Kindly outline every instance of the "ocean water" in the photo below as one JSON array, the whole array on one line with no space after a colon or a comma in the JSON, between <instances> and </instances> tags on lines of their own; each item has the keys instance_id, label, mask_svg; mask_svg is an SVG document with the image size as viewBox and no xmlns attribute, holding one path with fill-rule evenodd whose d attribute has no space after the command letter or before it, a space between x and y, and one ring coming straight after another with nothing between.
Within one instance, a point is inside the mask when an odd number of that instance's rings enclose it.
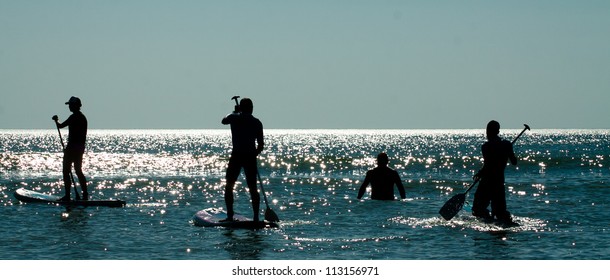
<instances>
[{"instance_id":1,"label":"ocean water","mask_svg":"<svg viewBox=\"0 0 610 280\"><path fill-rule=\"evenodd\" d=\"M485 140L484 130L266 130L266 149L259 159L260 171L270 206L281 219L280 228L253 231L195 227L190 220L199 209L224 206L223 194L224 174L231 146L229 130L90 130L84 166L95 199L120 199L128 201L125 208L74 208L18 202L12 194L21 187L47 193L62 194L60 144L56 130L0 130L0 216L3 220L0 235L0 259L9 260L387 260L608 260L610 256L610 130L533 130L524 134L514 146L520 162L517 167L509 166L506 171L508 209L521 226L507 229L481 223L471 217L467 207L452 221L445 221L437 214L440 208L451 196L465 191L482 162L480 146ZM390 155L390 166L398 170L406 189L407 199L385 202L356 198L357 192L367 170L374 167L376 154L383 151ZM242 176L236 189L236 211L250 217L251 207ZM512 140L521 130L502 130L502 137ZM266 209L261 198L261 210Z\"/></svg>"}]
</instances>

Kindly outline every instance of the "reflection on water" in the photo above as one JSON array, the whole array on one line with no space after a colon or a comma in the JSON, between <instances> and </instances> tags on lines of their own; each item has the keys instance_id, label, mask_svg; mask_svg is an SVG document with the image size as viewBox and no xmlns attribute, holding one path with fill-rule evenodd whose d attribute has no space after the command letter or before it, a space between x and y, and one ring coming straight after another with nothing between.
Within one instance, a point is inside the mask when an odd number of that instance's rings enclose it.
<instances>
[{"instance_id":1,"label":"reflection on water","mask_svg":"<svg viewBox=\"0 0 610 280\"><path fill-rule=\"evenodd\" d=\"M266 175L282 178L285 184L317 183L313 180L334 178L351 180L350 176L363 176L367 169L374 165L376 154L383 151L390 155L391 163L403 176L417 180L433 178L439 180L451 177L470 177L481 165L480 145L485 141L481 130L267 130L266 135L267 147L258 159ZM88 140L88 146L84 161L84 168L90 178L127 178L134 179L178 176L207 177L223 177L231 147L228 130L91 130ZM521 138L515 149L521 161L518 167L535 170L540 174L546 174L558 167L584 167L593 171L597 169L607 170L609 157L602 149L607 147L608 135L599 131L569 131L559 134L552 130L543 130L529 133ZM8 178L61 178L61 150L57 145L57 137L52 130L17 131L0 129L0 168L8 172ZM503 137L510 138L519 130L505 130Z\"/></svg>"},{"instance_id":2,"label":"reflection on water","mask_svg":"<svg viewBox=\"0 0 610 280\"><path fill-rule=\"evenodd\" d=\"M0 258L49 259L466 259L607 258L608 241L604 238L610 219L604 210L609 193L610 137L606 131L532 131L522 137L515 149L521 161L517 167L507 167L507 201L509 209L521 226L507 229L480 223L470 218L468 208L451 221L445 221L437 215L439 209L450 197L465 190L472 181L472 176L481 166L480 146L484 140L483 130L385 130L381 131L369 130L266 130L267 148L259 158L260 170L271 207L282 218L281 229L256 231L197 228L188 222L196 211L211 207L223 207L224 175L230 150L230 130L92 131L84 166L96 199L124 199L128 207L118 209L96 208L67 209L50 205L24 204L13 199L13 193L19 186L50 194L62 194L61 158L56 131L0 131L0 216L5 219L0 238ZM387 152L404 182L408 199L389 202L356 199L357 192L367 170L375 166L375 155L381 151ZM235 195L237 213L251 213L250 199L241 177ZM514 137L520 130L504 130L506 139Z\"/></svg>"},{"instance_id":3,"label":"reflection on water","mask_svg":"<svg viewBox=\"0 0 610 280\"><path fill-rule=\"evenodd\" d=\"M227 240L220 246L229 253L232 260L257 260L261 259L261 255L267 246L264 243L264 236L261 231L253 230L245 230L223 229L225 231L223 235Z\"/></svg>"}]
</instances>

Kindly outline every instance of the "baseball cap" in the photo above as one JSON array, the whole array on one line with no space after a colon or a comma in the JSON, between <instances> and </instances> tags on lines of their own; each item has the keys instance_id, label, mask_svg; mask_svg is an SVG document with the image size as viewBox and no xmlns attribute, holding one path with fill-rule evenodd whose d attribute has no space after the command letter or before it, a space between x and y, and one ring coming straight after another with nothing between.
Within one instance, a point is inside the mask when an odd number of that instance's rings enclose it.
<instances>
[{"instance_id":1,"label":"baseball cap","mask_svg":"<svg viewBox=\"0 0 610 280\"><path fill-rule=\"evenodd\" d=\"M78 106L82 106L82 104L80 98L73 96L69 99L69 101L65 103L66 105L71 104L73 104Z\"/></svg>"}]
</instances>

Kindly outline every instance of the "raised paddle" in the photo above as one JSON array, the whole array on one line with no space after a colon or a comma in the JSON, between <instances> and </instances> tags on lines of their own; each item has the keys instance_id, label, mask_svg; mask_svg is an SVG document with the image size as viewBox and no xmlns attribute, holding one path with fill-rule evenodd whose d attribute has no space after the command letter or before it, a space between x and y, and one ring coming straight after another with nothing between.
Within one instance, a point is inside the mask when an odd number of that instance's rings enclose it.
<instances>
[{"instance_id":1,"label":"raised paddle","mask_svg":"<svg viewBox=\"0 0 610 280\"><path fill-rule=\"evenodd\" d=\"M447 221L452 219L462 208L465 201L466 194L479 182L479 178L477 178L464 193L459 194L455 195L445 203L441 209L439 210L439 214ZM530 130L530 128L526 123L524 128L521 132L511 143L514 144L521 136L526 130Z\"/></svg>"},{"instance_id":2,"label":"raised paddle","mask_svg":"<svg viewBox=\"0 0 610 280\"><path fill-rule=\"evenodd\" d=\"M234 96L230 99L233 100L234 100L236 105L235 106L235 110L233 111L238 112L239 112L239 105L238 98L239 100L240 96Z\"/></svg>"},{"instance_id":3,"label":"raised paddle","mask_svg":"<svg viewBox=\"0 0 610 280\"><path fill-rule=\"evenodd\" d=\"M75 181L70 167L70 176L72 183L72 184L74 187L75 198L76 200L80 200L81 198L77 189ZM58 131L60 140L62 147L62 151L66 149L65 148L63 140L59 126L56 122L56 126ZM59 120L58 119L57 116L53 116L52 120L53 119L55 121Z\"/></svg>"}]
</instances>

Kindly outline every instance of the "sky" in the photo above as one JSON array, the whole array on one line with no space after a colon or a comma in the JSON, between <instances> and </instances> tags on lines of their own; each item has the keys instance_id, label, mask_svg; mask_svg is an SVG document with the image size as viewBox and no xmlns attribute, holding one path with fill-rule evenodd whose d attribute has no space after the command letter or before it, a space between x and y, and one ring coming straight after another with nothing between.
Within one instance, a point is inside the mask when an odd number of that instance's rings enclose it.
<instances>
[{"instance_id":1,"label":"sky","mask_svg":"<svg viewBox=\"0 0 610 280\"><path fill-rule=\"evenodd\" d=\"M14 128L21 129L54 128L51 116L58 115L62 121L71 114L64 103L72 96L80 96L91 129L222 129L221 119L233 109L232 96L250 97L254 102L254 113L267 128L288 129L440 129L483 128L490 119L498 120L504 128L522 128L525 122L533 128L610 128L610 1L402 1L319 0L299 1L220 1L88 0L22 1L0 0L0 129Z\"/></svg>"}]
</instances>

